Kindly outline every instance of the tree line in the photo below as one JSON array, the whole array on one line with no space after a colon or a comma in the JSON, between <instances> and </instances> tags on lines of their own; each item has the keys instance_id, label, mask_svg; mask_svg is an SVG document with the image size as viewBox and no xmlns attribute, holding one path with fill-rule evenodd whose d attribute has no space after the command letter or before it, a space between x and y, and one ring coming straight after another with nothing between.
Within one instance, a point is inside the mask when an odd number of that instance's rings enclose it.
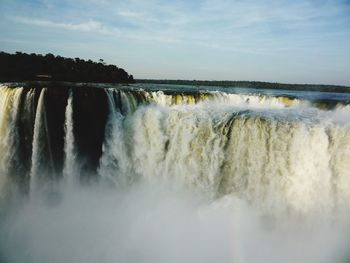
<instances>
[{"instance_id":1,"label":"tree line","mask_svg":"<svg viewBox=\"0 0 350 263\"><path fill-rule=\"evenodd\" d=\"M297 90L314 91L337 92L350 92L350 87L346 86L334 85L310 84L292 84L278 83L255 81L218 81L196 80L166 80L144 79L137 79L136 82L139 83L167 84L183 85L204 86L229 87L246 88L271 89Z\"/></svg>"},{"instance_id":2,"label":"tree line","mask_svg":"<svg viewBox=\"0 0 350 263\"><path fill-rule=\"evenodd\" d=\"M91 60L85 60L78 58L67 58L59 56L56 56L50 53L45 55L37 54L30 54L19 52L12 54L0 52L0 82L7 82L41 80L63 81L72 82L83 82L106 83L134 83L133 76L128 74L125 70L114 65L107 65L101 58L98 63Z\"/></svg>"}]
</instances>

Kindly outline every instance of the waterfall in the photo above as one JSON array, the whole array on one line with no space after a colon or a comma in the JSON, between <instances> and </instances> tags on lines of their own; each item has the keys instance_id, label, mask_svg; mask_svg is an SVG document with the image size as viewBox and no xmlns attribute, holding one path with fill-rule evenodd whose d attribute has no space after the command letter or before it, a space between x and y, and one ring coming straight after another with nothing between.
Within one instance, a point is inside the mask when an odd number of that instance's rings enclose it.
<instances>
[{"instance_id":1,"label":"waterfall","mask_svg":"<svg viewBox=\"0 0 350 263\"><path fill-rule=\"evenodd\" d=\"M18 134L17 130L16 121L18 117L19 106L21 101L21 96L23 91L22 87L18 89L9 89L1 90L0 109L0 150L1 154L0 165L0 200L8 193L12 190L9 188L16 188L15 184L10 185L10 176L15 172L11 166L18 162L17 156L18 146Z\"/></svg>"},{"instance_id":2,"label":"waterfall","mask_svg":"<svg viewBox=\"0 0 350 263\"><path fill-rule=\"evenodd\" d=\"M64 148L64 163L63 174L68 185L72 185L76 184L79 178L79 171L74 138L73 115L73 91L69 89L69 93L65 113L65 122L64 129L65 133Z\"/></svg>"},{"instance_id":3,"label":"waterfall","mask_svg":"<svg viewBox=\"0 0 350 263\"><path fill-rule=\"evenodd\" d=\"M42 173L45 173L46 171L40 171L41 161L41 157L44 145L45 128L43 122L45 122L45 116L44 118L45 111L44 98L46 89L43 88L40 92L40 96L39 97L35 115L34 129L32 149L32 155L30 175L30 189L33 194L39 186L39 184L44 176Z\"/></svg>"},{"instance_id":4,"label":"waterfall","mask_svg":"<svg viewBox=\"0 0 350 263\"><path fill-rule=\"evenodd\" d=\"M333 181L342 180L349 177L349 170L334 162L338 161L347 166L349 158L348 148L344 147L340 156L334 156L335 152L333 146L341 140L349 146L349 129L341 128L335 123L330 124L326 120L320 122L308 119L300 120L280 120L281 115L262 115L258 112L245 112L232 115L228 112L222 111L216 112L211 108L205 109L200 106L188 109L184 108L173 109L154 107L140 108L128 121L128 129L133 143L130 150L133 166L137 174L149 178L156 178L168 177L168 179L180 180L191 188L200 189L213 195L235 194L260 206L271 209L278 209L282 207L296 211L303 212L315 209L332 209ZM342 129L342 133L339 138L335 133L338 129ZM333 169L337 170L338 175L335 179ZM341 188L346 187L343 181Z\"/></svg>"},{"instance_id":5,"label":"waterfall","mask_svg":"<svg viewBox=\"0 0 350 263\"><path fill-rule=\"evenodd\" d=\"M89 160L97 160L97 166L91 166L95 177L123 188L137 181L172 181L189 189L203 193L213 199L228 195L234 195L264 210L285 211L300 213L329 210L341 205L349 205L350 187L350 143L349 108L346 100L328 103L344 106L319 108L318 104L304 98L250 94L238 94L196 91L188 92L151 91L128 89L75 89L58 89L48 93L49 88L40 88L40 95L33 89L0 87L0 116L1 186L3 190L11 173L16 171L17 152L20 151L22 160L27 159L29 149L31 158L30 177L30 186L32 193L54 179L62 176L68 185L73 185L87 174L80 169L85 150L89 151ZM89 96L94 96L97 90L108 111L106 121L97 122L99 126L87 133L89 120L85 119L76 127L79 116L75 110L97 109L102 106L90 104ZM104 131L104 137L85 148L84 144L95 139L96 131ZM33 136L20 141L25 143L30 141L33 149L21 144L21 151L16 137ZM31 135L31 117L20 116L35 113L33 120L33 134ZM57 98L61 101L54 107L46 103ZM83 138L78 148L77 128ZM91 145L101 146L102 150L92 150ZM51 149L62 150L62 156ZM62 114L57 119L51 120L55 115ZM45 113L50 106L50 116ZM21 135L17 132L19 126L22 130ZM59 138L61 131L62 126L63 136ZM15 121L21 117L21 123ZM57 110L66 109L62 113Z\"/></svg>"},{"instance_id":6,"label":"waterfall","mask_svg":"<svg viewBox=\"0 0 350 263\"><path fill-rule=\"evenodd\" d=\"M131 166L126 146L126 139L123 130L123 124L124 118L120 111L121 110L117 110L114 100L113 94L113 90L106 90L107 100L108 98L109 114L105 131L105 141L103 145L103 153L101 157L100 163L100 167L98 173L104 178L113 181L117 185L124 186L128 184L130 173ZM129 111L132 109L128 106Z\"/></svg>"}]
</instances>

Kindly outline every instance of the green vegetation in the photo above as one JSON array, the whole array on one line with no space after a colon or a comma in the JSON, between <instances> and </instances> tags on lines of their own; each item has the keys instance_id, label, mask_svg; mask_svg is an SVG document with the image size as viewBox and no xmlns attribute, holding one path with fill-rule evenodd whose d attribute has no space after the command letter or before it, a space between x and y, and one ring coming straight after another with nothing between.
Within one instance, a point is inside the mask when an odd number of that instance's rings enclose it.
<instances>
[{"instance_id":1,"label":"green vegetation","mask_svg":"<svg viewBox=\"0 0 350 263\"><path fill-rule=\"evenodd\" d=\"M337 92L345 93L350 92L350 87L348 86L331 85L311 84L289 84L277 83L254 81L214 81L192 80L165 80L143 79L137 79L136 82L139 83L167 84L185 85L202 86L208 86L231 87L248 88L271 89L298 90L311 91Z\"/></svg>"},{"instance_id":2,"label":"green vegetation","mask_svg":"<svg viewBox=\"0 0 350 263\"><path fill-rule=\"evenodd\" d=\"M74 82L83 82L106 83L134 83L133 76L128 74L126 71L114 65L106 65L102 59L98 62L94 62L90 60L86 61L79 58L66 58L59 56L55 56L51 54L42 55L38 54L29 54L18 52L15 54L9 54L4 52L0 52L0 82L12 82L21 81L44 80L61 81Z\"/></svg>"}]
</instances>

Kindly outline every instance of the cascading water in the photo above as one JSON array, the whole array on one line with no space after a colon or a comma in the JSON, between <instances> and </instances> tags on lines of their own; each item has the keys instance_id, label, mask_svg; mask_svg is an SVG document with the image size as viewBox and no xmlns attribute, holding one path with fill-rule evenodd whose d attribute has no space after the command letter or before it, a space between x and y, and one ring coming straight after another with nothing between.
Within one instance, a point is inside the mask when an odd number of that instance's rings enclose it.
<instances>
[{"instance_id":1,"label":"cascading water","mask_svg":"<svg viewBox=\"0 0 350 263\"><path fill-rule=\"evenodd\" d=\"M45 146L46 134L47 130L45 126L46 126L46 116L45 107L44 103L45 89L42 89L39 96L38 105L36 110L34 126L33 144L32 148L33 150L32 155L30 177L30 188L32 192L36 192L38 185L42 179L43 173L48 173L44 169L42 172L40 166L42 162L41 159L42 155L44 155L43 148Z\"/></svg>"},{"instance_id":2,"label":"cascading water","mask_svg":"<svg viewBox=\"0 0 350 263\"><path fill-rule=\"evenodd\" d=\"M0 108L1 112L0 119L0 150L1 154L0 165L0 172L1 176L0 181L0 198L4 198L4 195L8 194L9 188L16 187L9 181L11 173L15 173L17 171L13 171L13 164L18 161L16 154L16 152L18 149L18 141L15 140L18 135L18 133L16 125L16 121L18 117L18 110L21 96L22 92L22 88L17 89L13 90L5 89L5 94L1 94Z\"/></svg>"},{"instance_id":3,"label":"cascading water","mask_svg":"<svg viewBox=\"0 0 350 263\"><path fill-rule=\"evenodd\" d=\"M127 152L125 140L125 135L123 131L123 120L124 118L121 113L114 101L113 92L112 90L106 90L107 99L110 112L109 111L109 116L107 121L106 128L105 140L103 146L103 153L101 157L100 163L100 167L98 172L102 177L112 181L116 184L123 186L127 185L130 179L128 178L130 173L130 162L127 156ZM134 100L132 105L135 105ZM129 111L130 109L128 105Z\"/></svg>"},{"instance_id":4,"label":"cascading water","mask_svg":"<svg viewBox=\"0 0 350 263\"><path fill-rule=\"evenodd\" d=\"M78 182L79 174L78 162L76 154L73 125L73 97L72 92L70 89L65 112L65 136L64 149L65 157L64 162L63 175L65 178L68 185L73 185Z\"/></svg>"},{"instance_id":5,"label":"cascading water","mask_svg":"<svg viewBox=\"0 0 350 263\"><path fill-rule=\"evenodd\" d=\"M104 95L109 111L106 121L101 155L97 172L100 176L111 179L122 185L143 178L154 180L174 180L215 197L233 193L260 206L270 206L275 209L283 204L297 211L304 211L315 208L334 207L334 200L345 202L350 190L348 162L349 158L350 135L348 123L336 122L332 116L336 114L337 110L330 111L320 110L311 106L306 100L216 92L185 94L166 94L162 91L150 92L139 90L120 90L104 89ZM22 106L35 108L30 175L30 184L32 189L50 177L49 173L61 173L69 183L77 180L79 172L78 166L80 153L76 146L74 120L74 89L64 90L67 98L64 108L64 150L64 164L61 172L57 171L52 149L55 142L50 138L52 131L48 121L45 107L47 92L45 88L38 91L37 103L32 99L33 89L24 95L23 88L11 88L2 87L1 146L5 154L2 158L2 180L8 176L6 165L16 158L16 125L21 100L25 100Z\"/></svg>"},{"instance_id":6,"label":"cascading water","mask_svg":"<svg viewBox=\"0 0 350 263\"><path fill-rule=\"evenodd\" d=\"M147 91L138 87L107 88L63 87L50 87L37 89L29 87L11 88L3 85L0 89L0 172L0 197L5 203L10 181L14 186L20 182L33 194L50 187L49 206L58 207L56 212L31 201L16 222L19 231L11 224L7 225L17 236L3 230L4 234L11 242L0 241L0 261L2 252L8 262L27 259L27 253L17 255L12 246L17 242L33 257L27 262L37 262L41 258L52 261L107 262L121 261L144 262L212 262L218 258L223 262L286 262L291 244L281 238L292 233L285 229L286 224L295 230L292 240L297 242L306 237L310 242L300 255L299 262L342 262L350 257L343 249L348 243L341 234L347 225L350 191L350 131L349 106L347 100L316 102L304 97L228 93L215 91ZM88 241L98 239L100 249L104 251L106 258L93 257L76 253L68 245L60 244L68 253L62 255L45 244L50 244L57 213L66 214L58 224L61 232L83 234L84 243L71 236L77 249L88 250L94 245ZM333 238L334 247L330 245L323 254L309 255L319 245L316 239L326 243L329 236ZM162 247L167 253L154 252L155 247L142 244L149 235L156 246ZM22 232L32 237L43 249L21 240ZM182 259L177 260L173 253L176 245L187 251ZM252 257L245 247L260 245L263 249L257 251L258 257ZM96 187L93 193L80 188L80 181ZM282 252L264 251L283 242L288 248L280 247ZM37 222L48 224L48 229L41 230ZM199 253L197 249L205 250L212 247L211 253ZM153 236L156 231L163 231L163 236ZM100 232L91 230L106 225ZM328 222L316 226L322 218ZM54 232L69 244L66 237ZM314 238L307 236L311 233L320 235ZM185 244L182 236L188 239L187 250ZM30 165L20 164L29 159ZM39 231L31 233L28 227ZM84 237L84 228L90 229ZM67 195L64 188L71 188ZM141 253L135 254L133 248Z\"/></svg>"}]
</instances>

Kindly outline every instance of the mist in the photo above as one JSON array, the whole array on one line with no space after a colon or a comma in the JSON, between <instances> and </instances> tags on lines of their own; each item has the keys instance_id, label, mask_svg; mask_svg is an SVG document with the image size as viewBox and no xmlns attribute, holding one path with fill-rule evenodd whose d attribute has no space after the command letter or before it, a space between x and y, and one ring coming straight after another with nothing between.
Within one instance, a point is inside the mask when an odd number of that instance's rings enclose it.
<instances>
[{"instance_id":1,"label":"mist","mask_svg":"<svg viewBox=\"0 0 350 263\"><path fill-rule=\"evenodd\" d=\"M142 182L123 190L101 184L87 186L61 187L49 193L39 193L13 207L1 224L0 246L2 262L26 262L30 263L57 262L189 262L315 262L347 262L350 257L347 247L349 240L349 210L326 215L306 214L302 215L277 213L259 209L232 195L228 195L215 200L201 193L194 193L168 183L152 183Z\"/></svg>"}]
</instances>

